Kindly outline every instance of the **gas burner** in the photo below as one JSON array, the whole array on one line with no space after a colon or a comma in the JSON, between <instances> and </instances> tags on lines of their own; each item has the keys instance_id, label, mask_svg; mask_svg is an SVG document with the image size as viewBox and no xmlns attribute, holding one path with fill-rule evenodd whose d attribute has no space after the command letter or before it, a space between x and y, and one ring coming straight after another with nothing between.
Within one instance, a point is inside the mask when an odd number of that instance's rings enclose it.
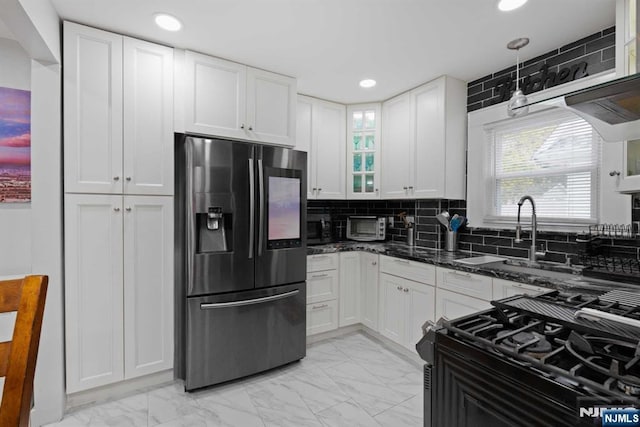
<instances>
[{"instance_id":1,"label":"gas burner","mask_svg":"<svg viewBox=\"0 0 640 427\"><path fill-rule=\"evenodd\" d=\"M517 351L520 349L525 353L538 358L543 356L552 350L552 345L544 336L536 332L522 331L510 336L514 331L505 330L497 332L497 337L500 338L507 336L501 343L506 346Z\"/></svg>"},{"instance_id":2,"label":"gas burner","mask_svg":"<svg viewBox=\"0 0 640 427\"><path fill-rule=\"evenodd\" d=\"M640 386L627 384L623 381L618 381L617 383L618 389L625 393L625 394L636 397L640 397Z\"/></svg>"}]
</instances>

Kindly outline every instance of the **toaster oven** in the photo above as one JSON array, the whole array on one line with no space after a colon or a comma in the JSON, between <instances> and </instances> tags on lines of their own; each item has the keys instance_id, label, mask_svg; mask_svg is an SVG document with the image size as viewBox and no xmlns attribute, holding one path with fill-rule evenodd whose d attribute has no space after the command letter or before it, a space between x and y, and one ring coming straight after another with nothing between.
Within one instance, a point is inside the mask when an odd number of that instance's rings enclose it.
<instances>
[{"instance_id":1,"label":"toaster oven","mask_svg":"<svg viewBox=\"0 0 640 427\"><path fill-rule=\"evenodd\" d=\"M347 238L352 240L363 241L384 241L386 237L386 217L368 216L350 216L347 220Z\"/></svg>"}]
</instances>

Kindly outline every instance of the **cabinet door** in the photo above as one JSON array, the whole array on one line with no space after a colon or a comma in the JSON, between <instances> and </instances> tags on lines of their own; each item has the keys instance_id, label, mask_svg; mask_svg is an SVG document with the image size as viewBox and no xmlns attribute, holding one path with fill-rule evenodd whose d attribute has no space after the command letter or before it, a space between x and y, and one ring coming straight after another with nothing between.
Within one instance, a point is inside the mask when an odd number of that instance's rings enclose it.
<instances>
[{"instance_id":1,"label":"cabinet door","mask_svg":"<svg viewBox=\"0 0 640 427\"><path fill-rule=\"evenodd\" d=\"M124 196L124 310L125 378L131 378L173 368L173 341L173 291L173 198L152 196Z\"/></svg>"},{"instance_id":2,"label":"cabinet door","mask_svg":"<svg viewBox=\"0 0 640 427\"><path fill-rule=\"evenodd\" d=\"M338 301L336 300L326 301L326 302L311 304L307 304L307 336L337 329L338 325Z\"/></svg>"},{"instance_id":3,"label":"cabinet door","mask_svg":"<svg viewBox=\"0 0 640 427\"><path fill-rule=\"evenodd\" d=\"M347 106L347 159L346 163L347 195L347 199L378 199L380 195L380 152L381 104L359 104Z\"/></svg>"},{"instance_id":4,"label":"cabinet door","mask_svg":"<svg viewBox=\"0 0 640 427\"><path fill-rule=\"evenodd\" d=\"M364 325L378 332L378 315L379 307L378 305L379 281L378 254L363 252L361 254L361 320Z\"/></svg>"},{"instance_id":5,"label":"cabinet door","mask_svg":"<svg viewBox=\"0 0 640 427\"><path fill-rule=\"evenodd\" d=\"M493 278L493 299L501 299L517 295L527 294L530 295L536 295L545 292L551 291L551 289L543 288L505 280L501 279L497 279Z\"/></svg>"},{"instance_id":6,"label":"cabinet door","mask_svg":"<svg viewBox=\"0 0 640 427\"><path fill-rule=\"evenodd\" d=\"M185 85L185 129L189 132L243 139L247 138L245 117L246 113L246 66L228 61L187 51L185 57L186 80Z\"/></svg>"},{"instance_id":7,"label":"cabinet door","mask_svg":"<svg viewBox=\"0 0 640 427\"><path fill-rule=\"evenodd\" d=\"M414 178L412 196L419 198L429 198L442 197L445 186L445 152L444 81L438 80L411 92L412 110L411 109L413 128L415 132L415 152L411 166L411 174Z\"/></svg>"},{"instance_id":8,"label":"cabinet door","mask_svg":"<svg viewBox=\"0 0 640 427\"><path fill-rule=\"evenodd\" d=\"M337 270L325 270L327 271L315 272L308 272L306 277L307 281L307 303L313 303L336 299L338 298L339 286L339 275Z\"/></svg>"},{"instance_id":9,"label":"cabinet door","mask_svg":"<svg viewBox=\"0 0 640 427\"><path fill-rule=\"evenodd\" d=\"M340 280L339 287L340 291L339 306L339 327L346 326L360 322L361 294L360 257L360 252L345 252L340 254Z\"/></svg>"},{"instance_id":10,"label":"cabinet door","mask_svg":"<svg viewBox=\"0 0 640 427\"><path fill-rule=\"evenodd\" d=\"M174 165L173 158L174 147L173 124L173 49L158 45L129 38L124 38L124 192L128 194L173 195L173 174Z\"/></svg>"},{"instance_id":11,"label":"cabinet door","mask_svg":"<svg viewBox=\"0 0 640 427\"><path fill-rule=\"evenodd\" d=\"M625 146L629 143L621 142L602 143L602 160L600 178L600 222L612 224L629 224L632 220L632 210L630 207L632 203L632 197L628 194L622 194L618 191L625 191L634 180L636 185L630 185L634 192L640 191L640 175L628 175L627 161L625 161Z\"/></svg>"},{"instance_id":12,"label":"cabinet door","mask_svg":"<svg viewBox=\"0 0 640 427\"><path fill-rule=\"evenodd\" d=\"M296 79L258 69L247 68L247 130L250 138L257 141L291 146L295 146L296 118Z\"/></svg>"},{"instance_id":13,"label":"cabinet door","mask_svg":"<svg viewBox=\"0 0 640 427\"><path fill-rule=\"evenodd\" d=\"M313 156L315 160L317 190L316 195L318 199L345 199L346 186L345 182L346 130L346 111L345 106L321 101L317 101L314 107L314 117L312 126L314 135L313 146Z\"/></svg>"},{"instance_id":14,"label":"cabinet door","mask_svg":"<svg viewBox=\"0 0 640 427\"><path fill-rule=\"evenodd\" d=\"M299 95L297 99L296 140L295 150L307 152L307 182L308 186L307 193L307 198L311 199L315 198L315 191L311 190L316 187L316 174L315 155L312 151L312 135L313 130L312 125L313 99Z\"/></svg>"},{"instance_id":15,"label":"cabinet door","mask_svg":"<svg viewBox=\"0 0 640 427\"><path fill-rule=\"evenodd\" d=\"M64 66L63 70L64 88L64 148L65 174L64 191L74 193L121 193L123 188L122 166L122 139L123 135L122 122L122 46L123 40L121 36L64 21Z\"/></svg>"},{"instance_id":16,"label":"cabinet door","mask_svg":"<svg viewBox=\"0 0 640 427\"><path fill-rule=\"evenodd\" d=\"M65 199L65 329L66 351L66 385L68 394L123 380L123 303L122 266L123 255L122 228L122 196L108 195L84 195L66 194Z\"/></svg>"},{"instance_id":17,"label":"cabinet door","mask_svg":"<svg viewBox=\"0 0 640 427\"><path fill-rule=\"evenodd\" d=\"M434 321L435 315L435 287L418 283L408 282L405 286L403 290L407 295L405 312L407 317L406 322L405 341L404 345L410 350L415 351L415 344L423 337L422 326L426 321Z\"/></svg>"},{"instance_id":18,"label":"cabinet door","mask_svg":"<svg viewBox=\"0 0 640 427\"><path fill-rule=\"evenodd\" d=\"M407 198L411 196L411 192L410 165L413 154L412 152L413 138L411 130L411 98L407 93L383 103L382 131L381 162L381 199L388 199Z\"/></svg>"},{"instance_id":19,"label":"cabinet door","mask_svg":"<svg viewBox=\"0 0 640 427\"><path fill-rule=\"evenodd\" d=\"M380 274L380 294L379 331L382 335L404 346L405 324L405 294L403 290L407 281L403 279L385 274Z\"/></svg>"},{"instance_id":20,"label":"cabinet door","mask_svg":"<svg viewBox=\"0 0 640 427\"><path fill-rule=\"evenodd\" d=\"M444 317L451 320L486 309L491 308L491 304L487 301L478 299L464 295L438 288L436 294L436 307L435 320Z\"/></svg>"}]
</instances>

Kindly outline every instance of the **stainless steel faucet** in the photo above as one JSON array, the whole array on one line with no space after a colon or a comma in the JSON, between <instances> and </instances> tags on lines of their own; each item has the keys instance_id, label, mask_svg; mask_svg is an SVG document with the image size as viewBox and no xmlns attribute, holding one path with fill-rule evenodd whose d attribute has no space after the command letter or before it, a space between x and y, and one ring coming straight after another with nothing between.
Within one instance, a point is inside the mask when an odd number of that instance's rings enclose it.
<instances>
[{"instance_id":1,"label":"stainless steel faucet","mask_svg":"<svg viewBox=\"0 0 640 427\"><path fill-rule=\"evenodd\" d=\"M520 215L522 206L526 200L530 201L532 208L531 222L532 226L531 235L531 247L529 253L529 262L535 263L538 256L542 257L545 256L546 252L538 252L536 245L537 227L536 214L536 210L534 201L532 197L528 195L524 195L519 201L518 204L518 208L515 243L520 243L524 240L520 238L522 229L520 223Z\"/></svg>"}]
</instances>

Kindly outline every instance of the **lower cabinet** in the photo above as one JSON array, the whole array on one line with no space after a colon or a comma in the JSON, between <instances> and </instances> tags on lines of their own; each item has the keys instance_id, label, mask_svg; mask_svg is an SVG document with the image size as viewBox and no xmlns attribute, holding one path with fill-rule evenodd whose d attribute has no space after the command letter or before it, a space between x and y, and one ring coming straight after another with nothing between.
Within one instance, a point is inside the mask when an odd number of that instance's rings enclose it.
<instances>
[{"instance_id":1,"label":"lower cabinet","mask_svg":"<svg viewBox=\"0 0 640 427\"><path fill-rule=\"evenodd\" d=\"M307 304L307 336L330 331L336 329L338 324L338 301L334 299L334 300L311 304Z\"/></svg>"},{"instance_id":2,"label":"lower cabinet","mask_svg":"<svg viewBox=\"0 0 640 427\"><path fill-rule=\"evenodd\" d=\"M530 295L534 295L550 291L550 289L541 287L514 282L502 279L493 279L493 299L501 299L517 295L527 294Z\"/></svg>"},{"instance_id":3,"label":"lower cabinet","mask_svg":"<svg viewBox=\"0 0 640 427\"><path fill-rule=\"evenodd\" d=\"M414 351L415 344L422 336L421 325L428 320L434 320L435 287L388 274L380 273L380 288L379 331L382 335Z\"/></svg>"},{"instance_id":4,"label":"lower cabinet","mask_svg":"<svg viewBox=\"0 0 640 427\"><path fill-rule=\"evenodd\" d=\"M379 330L378 325L379 303L379 256L376 254L361 252L361 321L364 325L377 332Z\"/></svg>"},{"instance_id":5,"label":"lower cabinet","mask_svg":"<svg viewBox=\"0 0 640 427\"><path fill-rule=\"evenodd\" d=\"M173 198L168 196L135 196L66 194L65 199L65 296L66 384L68 394L172 368L173 362Z\"/></svg>"},{"instance_id":6,"label":"lower cabinet","mask_svg":"<svg viewBox=\"0 0 640 427\"><path fill-rule=\"evenodd\" d=\"M339 328L361 322L361 275L360 252L344 252L340 254L340 287L339 310Z\"/></svg>"},{"instance_id":7,"label":"lower cabinet","mask_svg":"<svg viewBox=\"0 0 640 427\"><path fill-rule=\"evenodd\" d=\"M307 256L307 278L307 336L336 329L338 326L338 304L340 272L339 265L339 254L320 254Z\"/></svg>"},{"instance_id":8,"label":"lower cabinet","mask_svg":"<svg viewBox=\"0 0 640 427\"><path fill-rule=\"evenodd\" d=\"M442 318L453 319L487 309L492 307L489 301L480 299L439 288L438 287L436 294L436 307L435 320Z\"/></svg>"}]
</instances>

